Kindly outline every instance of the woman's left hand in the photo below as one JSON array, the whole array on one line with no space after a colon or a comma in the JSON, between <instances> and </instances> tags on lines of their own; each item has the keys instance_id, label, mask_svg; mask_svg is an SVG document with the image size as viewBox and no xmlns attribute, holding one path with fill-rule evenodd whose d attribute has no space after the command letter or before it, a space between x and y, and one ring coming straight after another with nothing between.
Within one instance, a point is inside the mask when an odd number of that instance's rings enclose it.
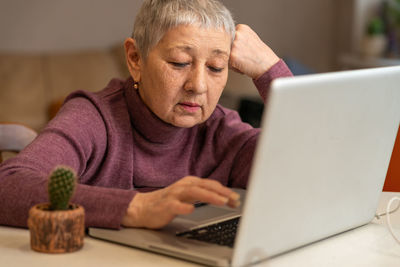
<instances>
[{"instance_id":1,"label":"woman's left hand","mask_svg":"<svg viewBox=\"0 0 400 267\"><path fill-rule=\"evenodd\" d=\"M238 24L236 27L236 35L232 46L230 58L230 67L238 72L246 75L254 79L258 78L281 59L273 52L271 48L267 46L249 26L242 24Z\"/></svg>"}]
</instances>

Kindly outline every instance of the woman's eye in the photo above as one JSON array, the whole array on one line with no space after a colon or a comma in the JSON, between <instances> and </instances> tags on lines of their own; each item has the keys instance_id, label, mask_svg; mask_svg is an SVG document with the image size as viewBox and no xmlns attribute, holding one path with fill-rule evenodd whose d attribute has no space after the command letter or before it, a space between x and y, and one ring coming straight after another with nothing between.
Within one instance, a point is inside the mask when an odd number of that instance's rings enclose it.
<instances>
[{"instance_id":1,"label":"woman's eye","mask_svg":"<svg viewBox=\"0 0 400 267\"><path fill-rule=\"evenodd\" d=\"M220 68L209 66L208 68L213 72L217 73L222 72L224 68Z\"/></svg>"},{"instance_id":2,"label":"woman's eye","mask_svg":"<svg viewBox=\"0 0 400 267\"><path fill-rule=\"evenodd\" d=\"M173 62L168 62L175 67L182 68L186 67L186 66L190 64L188 63Z\"/></svg>"}]
</instances>

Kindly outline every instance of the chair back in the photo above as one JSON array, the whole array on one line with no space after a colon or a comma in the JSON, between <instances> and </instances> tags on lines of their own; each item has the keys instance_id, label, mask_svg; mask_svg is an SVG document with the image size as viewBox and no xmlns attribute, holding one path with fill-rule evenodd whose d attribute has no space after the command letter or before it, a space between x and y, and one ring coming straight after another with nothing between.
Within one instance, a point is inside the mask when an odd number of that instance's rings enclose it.
<instances>
[{"instance_id":1,"label":"chair back","mask_svg":"<svg viewBox=\"0 0 400 267\"><path fill-rule=\"evenodd\" d=\"M384 186L383 191L400 192L400 126L399 128L394 147L392 154L391 159L388 170Z\"/></svg>"},{"instance_id":2,"label":"chair back","mask_svg":"<svg viewBox=\"0 0 400 267\"><path fill-rule=\"evenodd\" d=\"M15 123L0 123L0 164L3 160L3 155L2 157L3 152L19 152L23 149L30 143L34 140L37 135L36 131L24 125Z\"/></svg>"}]
</instances>

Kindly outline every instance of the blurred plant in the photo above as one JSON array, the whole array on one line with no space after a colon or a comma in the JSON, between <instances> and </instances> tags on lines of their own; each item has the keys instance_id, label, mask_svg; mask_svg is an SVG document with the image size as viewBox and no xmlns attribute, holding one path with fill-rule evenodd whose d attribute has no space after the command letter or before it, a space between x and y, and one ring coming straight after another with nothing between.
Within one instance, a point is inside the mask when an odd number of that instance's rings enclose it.
<instances>
[{"instance_id":1,"label":"blurred plant","mask_svg":"<svg viewBox=\"0 0 400 267\"><path fill-rule=\"evenodd\" d=\"M373 17L369 22L367 26L367 31L368 35L376 35L385 34L385 25L383 19L380 17Z\"/></svg>"}]
</instances>

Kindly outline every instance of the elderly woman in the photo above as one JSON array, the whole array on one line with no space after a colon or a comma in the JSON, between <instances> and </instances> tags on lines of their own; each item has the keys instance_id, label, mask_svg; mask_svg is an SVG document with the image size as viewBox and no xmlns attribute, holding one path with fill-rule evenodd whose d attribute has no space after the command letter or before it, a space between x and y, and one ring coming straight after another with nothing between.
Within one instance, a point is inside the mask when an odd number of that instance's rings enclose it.
<instances>
[{"instance_id":1,"label":"elderly woman","mask_svg":"<svg viewBox=\"0 0 400 267\"><path fill-rule=\"evenodd\" d=\"M253 155L259 131L242 122L237 113L217 104L227 81L228 69L231 68L252 78L264 101L270 82L276 77L292 75L285 64L274 53L247 25L235 25L228 10L220 3L214 0L146 0L136 18L132 37L125 40L126 61L131 77L124 81L114 79L101 91L94 93L79 91L69 96L58 114L39 135L36 140L17 156L0 165L0 224L19 226L26 226L28 211L33 204L47 201L46 186L48 174L57 164L67 165L75 169L79 177L79 183L72 201L85 206L87 226L117 228L121 226L159 228L164 226L179 214L187 214L193 211L193 202L199 201L220 205L239 206L239 196L228 187L246 187Z\"/></svg>"}]
</instances>

